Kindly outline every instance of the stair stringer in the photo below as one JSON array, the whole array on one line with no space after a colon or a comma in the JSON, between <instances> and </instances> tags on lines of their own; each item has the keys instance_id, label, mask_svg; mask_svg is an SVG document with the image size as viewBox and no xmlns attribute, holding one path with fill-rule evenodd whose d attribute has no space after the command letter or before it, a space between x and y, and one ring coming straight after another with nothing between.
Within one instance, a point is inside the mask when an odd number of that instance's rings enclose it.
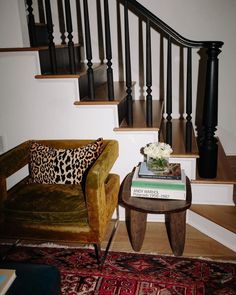
<instances>
[{"instance_id":1,"label":"stair stringer","mask_svg":"<svg viewBox=\"0 0 236 295\"><path fill-rule=\"evenodd\" d=\"M187 219L188 224L192 226L201 232L212 238L227 247L233 250L234 251L236 251L236 237L235 233L232 232L202 216L194 212L190 210L188 210Z\"/></svg>"}]
</instances>

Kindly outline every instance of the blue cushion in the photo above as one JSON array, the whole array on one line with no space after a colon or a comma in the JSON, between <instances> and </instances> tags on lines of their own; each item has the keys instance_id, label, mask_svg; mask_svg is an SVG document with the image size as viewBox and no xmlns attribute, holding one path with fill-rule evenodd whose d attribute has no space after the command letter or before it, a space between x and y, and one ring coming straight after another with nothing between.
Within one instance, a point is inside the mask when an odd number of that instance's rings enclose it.
<instances>
[{"instance_id":1,"label":"blue cushion","mask_svg":"<svg viewBox=\"0 0 236 295\"><path fill-rule=\"evenodd\" d=\"M0 262L0 268L5 269L9 268L10 269L16 269L16 278L7 292L6 295L56 295L60 295L60 275L59 271L56 267L48 265L33 264L13 263L8 263Z\"/></svg>"}]
</instances>

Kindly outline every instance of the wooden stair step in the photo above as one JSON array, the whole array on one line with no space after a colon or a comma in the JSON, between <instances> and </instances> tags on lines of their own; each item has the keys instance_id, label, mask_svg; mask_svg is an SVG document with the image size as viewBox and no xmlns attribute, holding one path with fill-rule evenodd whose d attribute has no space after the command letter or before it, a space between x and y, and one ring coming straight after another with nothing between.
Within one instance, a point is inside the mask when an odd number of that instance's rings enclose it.
<instances>
[{"instance_id":1,"label":"wooden stair step","mask_svg":"<svg viewBox=\"0 0 236 295\"><path fill-rule=\"evenodd\" d=\"M56 74L45 74L35 75L35 78L38 79L52 79L69 78L79 78L86 75L87 73L87 68L88 70L87 64L83 63L80 63L78 67L76 69L76 74L70 74L68 69L67 73L65 70L64 73ZM101 63L95 63L93 66L93 70L96 71L100 68L105 66Z\"/></svg>"},{"instance_id":2,"label":"wooden stair step","mask_svg":"<svg viewBox=\"0 0 236 295\"><path fill-rule=\"evenodd\" d=\"M69 74L70 68L70 63L69 56L68 47L66 44L64 45L55 46L55 53L56 65L58 74ZM38 51L40 64L41 72L41 74L52 74L50 52L47 46L45 50L42 46L39 51ZM80 67L81 59L80 45L79 44L75 44L73 49L75 66L76 69Z\"/></svg>"},{"instance_id":3,"label":"wooden stair step","mask_svg":"<svg viewBox=\"0 0 236 295\"><path fill-rule=\"evenodd\" d=\"M104 83L100 83L95 89L95 98L96 99L92 100L87 96L84 95L83 94L81 98L81 87L80 90L80 100L75 102L74 104L78 106L85 105L117 105L118 115L119 125L120 125L125 116L126 112L126 98L127 94L126 89L126 84L124 81L120 82L115 81L117 82L114 82L114 99L109 101L108 96L108 87L106 82ZM132 88L134 88L135 82L132 82ZM103 76L103 80L106 80L106 74L104 78ZM101 78L102 76L105 72L101 73Z\"/></svg>"},{"instance_id":4,"label":"wooden stair step","mask_svg":"<svg viewBox=\"0 0 236 295\"><path fill-rule=\"evenodd\" d=\"M14 47L12 48L0 48L0 52L26 52L30 51L35 52L33 51L38 51L40 47Z\"/></svg>"},{"instance_id":5,"label":"wooden stair step","mask_svg":"<svg viewBox=\"0 0 236 295\"><path fill-rule=\"evenodd\" d=\"M66 44L56 44L55 47L55 49L68 49L68 45ZM40 46L36 47L38 48L38 51L43 51L48 50L48 46L42 45L44 46ZM74 48L79 48L81 45L79 43L75 43L77 44L74 44Z\"/></svg>"},{"instance_id":6,"label":"wooden stair step","mask_svg":"<svg viewBox=\"0 0 236 295\"><path fill-rule=\"evenodd\" d=\"M186 135L185 136L186 128L186 120L182 119L173 119L171 120L172 126L172 142L171 147L172 145L173 152L170 157L187 158L198 158L199 156L197 143L193 128L192 129L192 150L190 151L186 151L185 145L185 141ZM166 142L166 135L165 137L166 129L166 125L167 121L163 119L160 136L160 141Z\"/></svg>"},{"instance_id":7,"label":"wooden stair step","mask_svg":"<svg viewBox=\"0 0 236 295\"><path fill-rule=\"evenodd\" d=\"M39 51L48 50L48 46L42 45L44 46L27 47L14 47L4 48L0 48L0 52L16 52L33 51ZM56 50L57 49L64 48L68 48L67 44L58 44L60 45L55 45ZM79 47L80 46L79 44L75 44L75 47Z\"/></svg>"},{"instance_id":8,"label":"wooden stair step","mask_svg":"<svg viewBox=\"0 0 236 295\"><path fill-rule=\"evenodd\" d=\"M197 205L195 204L191 206L190 210L194 212L203 217L204 217L220 226L234 233L236 233L236 208L235 206L215 205Z\"/></svg>"},{"instance_id":9,"label":"wooden stair step","mask_svg":"<svg viewBox=\"0 0 236 295\"><path fill-rule=\"evenodd\" d=\"M161 126L162 117L163 109L163 102L158 100L153 100L153 122L152 127L148 127L146 123L146 102L143 100L133 100L133 125L129 127L125 119L123 119L119 127L115 128L114 127L114 131L159 131Z\"/></svg>"},{"instance_id":10,"label":"wooden stair step","mask_svg":"<svg viewBox=\"0 0 236 295\"><path fill-rule=\"evenodd\" d=\"M92 100L87 97L85 97L81 100L80 101L76 101L74 104L78 106L81 105L118 105L121 101L125 99L127 94L126 93L126 89L125 82L114 82L114 100L109 100L108 97L107 83L103 83L103 84L95 88L95 96L96 96L95 100Z\"/></svg>"}]
</instances>

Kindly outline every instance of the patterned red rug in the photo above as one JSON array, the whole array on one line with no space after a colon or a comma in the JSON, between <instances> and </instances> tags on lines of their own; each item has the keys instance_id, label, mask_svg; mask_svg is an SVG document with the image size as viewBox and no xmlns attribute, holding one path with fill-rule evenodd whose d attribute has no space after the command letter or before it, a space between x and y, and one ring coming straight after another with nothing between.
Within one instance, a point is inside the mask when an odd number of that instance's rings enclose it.
<instances>
[{"instance_id":1,"label":"patterned red rug","mask_svg":"<svg viewBox=\"0 0 236 295\"><path fill-rule=\"evenodd\" d=\"M57 266L61 273L61 294L66 295L88 294L119 295L157 295L183 294L187 295L210 294L236 294L236 264L230 263L222 263L211 261L197 259L183 258L178 258L170 256L150 255L116 252L110 252L108 255L102 271L97 268L93 250L73 248L55 248L27 247L19 246L11 250L7 256L5 261L31 263L42 263ZM0 246L1 253L6 252L6 246Z\"/></svg>"}]
</instances>

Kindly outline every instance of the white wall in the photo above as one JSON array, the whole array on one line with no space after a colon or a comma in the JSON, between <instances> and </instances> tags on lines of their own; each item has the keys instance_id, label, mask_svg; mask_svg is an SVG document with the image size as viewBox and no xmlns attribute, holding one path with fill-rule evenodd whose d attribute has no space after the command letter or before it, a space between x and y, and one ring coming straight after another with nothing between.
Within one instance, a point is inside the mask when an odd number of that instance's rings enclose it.
<instances>
[{"instance_id":1,"label":"white wall","mask_svg":"<svg viewBox=\"0 0 236 295\"><path fill-rule=\"evenodd\" d=\"M9 47L16 47L29 46L29 41L27 31L27 24L25 10L24 1L20 0L0 0L0 48Z\"/></svg>"},{"instance_id":2,"label":"white wall","mask_svg":"<svg viewBox=\"0 0 236 295\"><path fill-rule=\"evenodd\" d=\"M236 21L235 15L236 11L236 4L235 0L174 0L140 0L140 2L166 22L182 35L190 39L199 40L211 40L215 39L224 41L225 44L219 57L220 61L219 92L219 121L217 134L220 138L227 154L236 154L236 117L234 114L236 107L235 93L234 88L236 72L236 60L234 56L236 49L236 40L234 37L235 33ZM23 15L24 9L22 6L23 0L0 0L0 47L16 47L24 45L27 46L27 36L26 19ZM132 66L133 70L132 74L133 80L139 81L139 70L137 46L137 34L131 32L137 23L136 17L130 15L131 25L130 23L132 52L135 56L132 60ZM117 46L117 35L112 33L113 43L114 78L118 78L119 74L118 69L118 52L122 49ZM112 21L112 31L116 29L116 2L109 1L111 14L110 18ZM178 74L178 51L173 60L173 67L176 66L173 71L173 81L177 84ZM155 99L159 97L157 76L154 67L153 94ZM95 13L95 6L93 1L88 1L94 5L91 11L91 28L95 27L96 20ZM154 48L158 48L157 42L154 38L153 62L158 62L158 51ZM173 92L174 98L178 96L178 86ZM96 32L92 36L92 41L96 43ZM96 50L93 54L95 60L99 58ZM196 82L194 82L193 89L196 95ZM138 94L140 89L136 86L136 93ZM49 87L48 93L55 90ZM194 66L197 66L197 61L194 59ZM123 19L123 12L121 9L121 16ZM4 73L1 71L1 80ZM3 99L1 93L1 104ZM10 81L5 81L5 83L10 83Z\"/></svg>"}]
</instances>

